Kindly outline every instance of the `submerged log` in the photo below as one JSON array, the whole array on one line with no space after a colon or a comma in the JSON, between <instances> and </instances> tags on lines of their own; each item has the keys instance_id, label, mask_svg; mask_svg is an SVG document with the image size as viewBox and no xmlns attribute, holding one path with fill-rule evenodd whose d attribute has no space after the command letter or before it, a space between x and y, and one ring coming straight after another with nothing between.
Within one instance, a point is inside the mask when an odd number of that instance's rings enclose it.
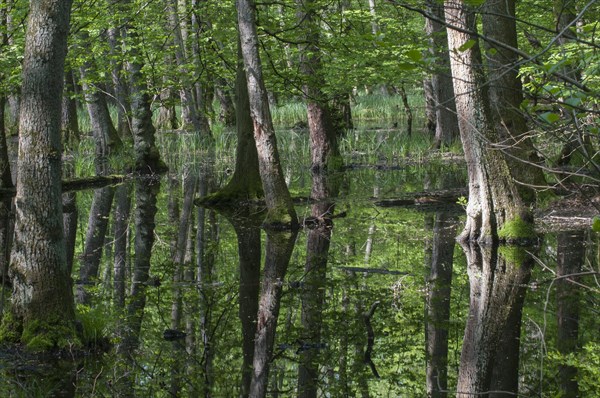
<instances>
[{"instance_id":1,"label":"submerged log","mask_svg":"<svg viewBox=\"0 0 600 398\"><path fill-rule=\"evenodd\" d=\"M453 206L460 207L457 203L460 197L465 197L469 194L467 188L458 188L456 189L451 189L435 191L430 191L407 193L405 197L398 198L378 200L373 203L377 206L384 207L394 207L413 206L426 207Z\"/></svg>"},{"instance_id":2,"label":"submerged log","mask_svg":"<svg viewBox=\"0 0 600 398\"><path fill-rule=\"evenodd\" d=\"M123 183L128 177L123 175L113 175L109 176L97 176L87 177L62 181L62 191L63 193L87 189L100 188L110 185ZM0 191L0 198L4 198L13 197L16 193L16 188L2 188Z\"/></svg>"}]
</instances>

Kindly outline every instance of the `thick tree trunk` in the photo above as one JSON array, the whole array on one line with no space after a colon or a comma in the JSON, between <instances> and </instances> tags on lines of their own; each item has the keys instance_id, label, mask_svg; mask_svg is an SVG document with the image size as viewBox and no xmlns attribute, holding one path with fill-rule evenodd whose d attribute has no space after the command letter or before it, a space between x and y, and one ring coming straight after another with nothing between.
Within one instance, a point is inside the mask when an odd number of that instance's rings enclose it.
<instances>
[{"instance_id":1,"label":"thick tree trunk","mask_svg":"<svg viewBox=\"0 0 600 398\"><path fill-rule=\"evenodd\" d=\"M253 135L253 124L250 112L250 106L241 50L241 46L238 39L238 55L236 77L236 118L237 140L235 168L232 176L227 185L214 194L206 198L205 203L210 204L231 204L236 205L241 201L249 201L264 197L259 169L258 156L257 150Z\"/></svg>"},{"instance_id":2,"label":"thick tree trunk","mask_svg":"<svg viewBox=\"0 0 600 398\"><path fill-rule=\"evenodd\" d=\"M463 342L457 386L457 397L464 398L485 394L490 391L495 363L501 345L503 334L515 335L507 329L513 311L521 312L524 292L530 276L533 260L525 250L519 247L511 247L506 249L513 251L509 257L513 259L521 259L518 263L498 255L496 247L480 247L475 244L462 245L467 258L470 289L470 304ZM507 369L498 369L499 373ZM513 345L512 349L519 349Z\"/></svg>"},{"instance_id":3,"label":"thick tree trunk","mask_svg":"<svg viewBox=\"0 0 600 398\"><path fill-rule=\"evenodd\" d=\"M426 342L426 385L428 397L435 398L447 398L448 348L448 340L450 313L450 303L455 237L457 220L440 211L432 217L433 237L431 243L430 254L426 266L430 271L427 277L425 334Z\"/></svg>"},{"instance_id":4,"label":"thick tree trunk","mask_svg":"<svg viewBox=\"0 0 600 398\"><path fill-rule=\"evenodd\" d=\"M486 80L481 67L481 57L476 35L467 32L476 32L475 15L464 0L445 0L445 17L449 25L447 31L449 48L451 55L451 65L459 126L469 177L469 200L467 208L467 222L459 240L486 243L499 240L499 235L507 241L525 238L531 238L533 234L532 217L522 201L503 154L491 146L498 142L496 131L490 115L489 100L485 87Z\"/></svg>"},{"instance_id":5,"label":"thick tree trunk","mask_svg":"<svg viewBox=\"0 0 600 398\"><path fill-rule=\"evenodd\" d=\"M486 41L487 79L489 83L489 92L491 108L500 146L510 154L507 159L513 177L519 182L519 191L524 201L528 204L535 202L535 191L532 186L545 186L545 179L541 168L535 167L525 163L538 163L539 159L531 140L527 134L528 130L525 119L520 109L523 98L522 84L518 74L518 57L515 52L500 46L492 46ZM512 48L518 48L515 12L515 6L516 0L489 0L485 2L482 18L483 32L486 37L508 45Z\"/></svg>"},{"instance_id":6,"label":"thick tree trunk","mask_svg":"<svg viewBox=\"0 0 600 398\"><path fill-rule=\"evenodd\" d=\"M283 226L294 229L298 226L297 216L286 184L280 162L275 133L270 112L267 93L264 83L259 55L258 38L256 26L255 5L253 0L237 0L238 26L248 88L251 115L253 122L255 139L259 162L259 169L268 210L265 226Z\"/></svg>"},{"instance_id":7,"label":"thick tree trunk","mask_svg":"<svg viewBox=\"0 0 600 398\"><path fill-rule=\"evenodd\" d=\"M22 343L33 343L35 339L43 346L36 349L49 349L74 338L74 304L70 277L67 267L62 221L61 180L61 101L64 77L63 72L66 53L71 4L70 0L43 0L32 2L28 18L23 71L22 98L19 131L18 181L15 202L16 208L15 241L11 257L10 273L13 283L13 314L22 327L21 339L32 339ZM39 339L42 334L45 338Z\"/></svg>"},{"instance_id":8,"label":"thick tree trunk","mask_svg":"<svg viewBox=\"0 0 600 398\"><path fill-rule=\"evenodd\" d=\"M452 77L448 72L450 68L450 60L448 50L448 45L445 28L438 20L444 20L444 10L442 4L433 0L427 0L426 4L428 12L437 19L425 18L425 30L428 37L429 45L428 51L431 56L435 57L437 69L433 71L430 79L431 89L431 99L433 102L433 124L435 137L434 142L434 148L439 149L442 145L449 146L459 135L458 120L457 120Z\"/></svg>"},{"instance_id":9,"label":"thick tree trunk","mask_svg":"<svg viewBox=\"0 0 600 398\"><path fill-rule=\"evenodd\" d=\"M275 334L277 326L283 284L281 282L285 277L286 272L293 249L297 233L295 231L289 232L267 231L265 263L260 296L255 338L255 344L253 360L253 374L249 394L253 398L262 398L266 396L266 390L269 378L269 371L275 338Z\"/></svg>"}]
</instances>

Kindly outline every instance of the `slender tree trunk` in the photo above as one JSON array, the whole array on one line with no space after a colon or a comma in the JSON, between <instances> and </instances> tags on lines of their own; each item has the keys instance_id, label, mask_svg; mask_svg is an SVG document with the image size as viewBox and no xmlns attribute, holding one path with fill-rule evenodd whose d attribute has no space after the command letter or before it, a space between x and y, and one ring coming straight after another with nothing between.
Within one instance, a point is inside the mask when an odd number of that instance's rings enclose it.
<instances>
[{"instance_id":1,"label":"slender tree trunk","mask_svg":"<svg viewBox=\"0 0 600 398\"><path fill-rule=\"evenodd\" d=\"M142 173L154 173L161 172L166 170L166 166L160 158L159 152L155 142L155 128L152 120L151 99L149 95L145 78L142 72L143 65L139 59L143 59L133 45L130 50L126 55L129 60L126 67L129 78L131 113L131 128L134 144L134 149L135 171ZM134 41L139 40L135 27L131 25L126 25L123 29L123 35L128 37ZM117 4L127 7L132 5L132 0L122 0Z\"/></svg>"},{"instance_id":2,"label":"slender tree trunk","mask_svg":"<svg viewBox=\"0 0 600 398\"><path fill-rule=\"evenodd\" d=\"M301 292L302 306L301 318L302 326L302 333L301 338L306 347L300 354L300 362L298 370L298 396L306 398L317 397L319 377L319 351L323 343L321 337L322 315L325 299L327 268L328 257L333 225L331 217L334 212L335 204L332 200L337 194L337 189L328 178L325 170L313 171L313 180L311 192L311 198L316 201L311 207L311 217L316 220L315 227L309 230L307 238L307 255L305 269L304 287Z\"/></svg>"},{"instance_id":3,"label":"slender tree trunk","mask_svg":"<svg viewBox=\"0 0 600 398\"><path fill-rule=\"evenodd\" d=\"M65 87L62 99L62 114L61 125L63 145L64 150L73 150L78 146L80 139L80 133L77 115L77 103L75 99L71 97L75 92L74 75L72 70L65 71Z\"/></svg>"},{"instance_id":4,"label":"slender tree trunk","mask_svg":"<svg viewBox=\"0 0 600 398\"><path fill-rule=\"evenodd\" d=\"M511 177L508 165L502 153L492 147L498 141L495 127L490 116L489 99L484 88L486 80L481 67L481 56L476 36L468 32L476 32L475 15L464 0L445 0L445 17L449 25L447 31L456 104L460 131L469 177L469 200L467 208L467 223L459 239L465 241L488 243L499 239L499 232L507 224L519 226L519 234L506 230L505 240L532 238L532 217L522 200L515 184ZM522 236L521 231L527 233Z\"/></svg>"},{"instance_id":5,"label":"slender tree trunk","mask_svg":"<svg viewBox=\"0 0 600 398\"><path fill-rule=\"evenodd\" d=\"M114 274L113 278L114 282L114 302L116 307L121 310L125 308L126 274L126 267L128 255L127 250L128 246L130 210L131 206L131 199L130 195L131 189L129 184L122 184L116 188L114 201L115 201L114 213L113 217L114 223Z\"/></svg>"},{"instance_id":6,"label":"slender tree trunk","mask_svg":"<svg viewBox=\"0 0 600 398\"><path fill-rule=\"evenodd\" d=\"M74 339L74 304L71 286L71 279L68 273L62 221L61 178L61 102L64 77L64 61L66 54L71 4L71 0L41 0L31 3L28 20L23 67L22 100L19 127L19 155L17 164L19 176L15 201L16 208L15 241L11 257L10 273L13 284L13 313L17 323L22 324L20 340L26 344L38 339L43 334L47 339L39 349L50 349L59 344Z\"/></svg>"},{"instance_id":7,"label":"slender tree trunk","mask_svg":"<svg viewBox=\"0 0 600 398\"><path fill-rule=\"evenodd\" d=\"M195 132L200 132L202 127L196 112L196 107L191 89L192 85L185 77L186 73L186 65L188 62L185 52L185 47L182 35L177 0L167 0L167 15L170 29L173 36L175 59L178 71L182 77L180 92L180 96L182 111L182 128L185 130L192 128Z\"/></svg>"},{"instance_id":8,"label":"slender tree trunk","mask_svg":"<svg viewBox=\"0 0 600 398\"><path fill-rule=\"evenodd\" d=\"M332 124L330 112L326 97L321 89L325 84L322 72L320 41L320 29L316 20L317 6L314 0L297 0L297 12L299 23L303 31L304 40L306 44L300 46L300 69L304 78L303 94L307 105L307 114L311 145L312 163L312 170L325 170L330 166L336 166L332 162L339 158L339 153L337 141L337 135Z\"/></svg>"},{"instance_id":9,"label":"slender tree trunk","mask_svg":"<svg viewBox=\"0 0 600 398\"><path fill-rule=\"evenodd\" d=\"M240 275L239 290L239 316L241 324L242 338L242 356L240 398L248 398L253 374L254 340L256 332L260 279L261 257L261 241L260 222L251 223L253 209L241 207L241 220L232 219L231 221L236 231L237 238Z\"/></svg>"},{"instance_id":10,"label":"slender tree trunk","mask_svg":"<svg viewBox=\"0 0 600 398\"><path fill-rule=\"evenodd\" d=\"M283 284L281 282L285 277L286 272L293 249L296 237L296 232L267 231L265 262L262 284L260 296L255 338L255 344L253 360L253 374L249 394L253 398L262 398L266 396L266 390L269 378L269 371L278 319Z\"/></svg>"},{"instance_id":11,"label":"slender tree trunk","mask_svg":"<svg viewBox=\"0 0 600 398\"><path fill-rule=\"evenodd\" d=\"M110 172L108 168L108 156L123 144L117 133L110 116L105 96L97 87L93 87L88 83L90 73L94 67L92 61L87 61L80 69L81 81L89 117L90 118L95 145L95 166L97 175L106 175ZM84 37L84 42L88 41L88 37Z\"/></svg>"},{"instance_id":12,"label":"slender tree trunk","mask_svg":"<svg viewBox=\"0 0 600 398\"><path fill-rule=\"evenodd\" d=\"M431 244L431 252L427 266L430 271L427 277L425 334L426 342L426 385L428 397L435 398L447 398L448 381L447 377L448 369L448 339L450 315L450 305L451 287L456 228L457 220L440 211L432 217L433 238Z\"/></svg>"},{"instance_id":13,"label":"slender tree trunk","mask_svg":"<svg viewBox=\"0 0 600 398\"><path fill-rule=\"evenodd\" d=\"M160 182L153 177L144 177L135 180L135 201L134 222L135 226L134 253L135 252L130 297L127 307L127 322L122 331L121 341L117 349L117 353L129 355L138 348L141 326L144 313L151 266L150 258L154 240L155 221L157 196L160 189Z\"/></svg>"},{"instance_id":14,"label":"slender tree trunk","mask_svg":"<svg viewBox=\"0 0 600 398\"><path fill-rule=\"evenodd\" d=\"M581 271L585 258L585 231L567 231L557 234L557 269L556 276L561 279L556 280L557 320L558 325L557 346L559 353L565 356L576 352L579 346L580 288L575 283L578 279L575 275ZM577 375L577 368L566 364L560 364L558 375L561 397L572 398L580 396Z\"/></svg>"},{"instance_id":15,"label":"slender tree trunk","mask_svg":"<svg viewBox=\"0 0 600 398\"><path fill-rule=\"evenodd\" d=\"M218 78L217 83L215 87L215 93L220 105L219 121L227 127L231 127L235 126L236 122L236 112L235 108L230 91L228 87L227 81L223 78Z\"/></svg>"},{"instance_id":16,"label":"slender tree trunk","mask_svg":"<svg viewBox=\"0 0 600 398\"><path fill-rule=\"evenodd\" d=\"M264 83L258 45L258 38L256 26L255 5L253 0L237 0L238 25L243 58L244 62L250 103L250 109L254 127L254 136L259 157L259 169L268 210L269 211L265 225L281 225L295 229L298 225L297 216L283 175L283 171L280 162L276 139L269 106L267 93Z\"/></svg>"},{"instance_id":17,"label":"slender tree trunk","mask_svg":"<svg viewBox=\"0 0 600 398\"><path fill-rule=\"evenodd\" d=\"M117 131L119 136L123 139L130 139L132 134L131 131L131 122L130 118L131 110L129 99L128 87L123 76L124 71L123 62L120 60L123 52L120 47L123 39L123 27L117 24L109 28L107 32L108 41L110 48L111 79L113 84L115 95L115 99L117 107ZM112 5L116 7L120 7L120 0L112 0Z\"/></svg>"},{"instance_id":18,"label":"slender tree trunk","mask_svg":"<svg viewBox=\"0 0 600 398\"><path fill-rule=\"evenodd\" d=\"M445 28L438 20L444 20L444 10L442 4L433 0L427 0L426 5L428 13L438 19L428 18L425 19L425 30L428 37L429 45L428 51L430 55L436 58L436 67L431 76L431 97L434 115L433 124L435 137L434 142L434 148L439 149L442 145L449 146L459 135L459 130L455 104L452 77L448 72L450 68L450 59L448 51L448 45Z\"/></svg>"},{"instance_id":19,"label":"slender tree trunk","mask_svg":"<svg viewBox=\"0 0 600 398\"><path fill-rule=\"evenodd\" d=\"M114 188L109 186L95 190L90 211L84 248L79 273L79 279L76 283L76 302L89 305L91 302L91 297L88 290L98 282L98 276L100 264L105 243L105 238L109 222L109 218L114 195Z\"/></svg>"}]
</instances>

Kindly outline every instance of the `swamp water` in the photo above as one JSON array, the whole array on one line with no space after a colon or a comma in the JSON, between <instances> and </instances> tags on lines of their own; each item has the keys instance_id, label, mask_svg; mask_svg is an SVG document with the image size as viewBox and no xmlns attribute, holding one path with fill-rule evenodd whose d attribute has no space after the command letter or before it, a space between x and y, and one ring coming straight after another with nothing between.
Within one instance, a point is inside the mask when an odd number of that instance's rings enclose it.
<instances>
[{"instance_id":1,"label":"swamp water","mask_svg":"<svg viewBox=\"0 0 600 398\"><path fill-rule=\"evenodd\" d=\"M92 198L111 191L114 199L96 284L84 286L91 304L77 307L85 329L111 350L74 361L54 359L41 363L22 354L0 353L0 397L72 396L83 397L130 396L153 397L238 397L241 391L265 391L269 397L414 397L455 395L460 367L474 379L485 368L498 388L504 390L519 380L521 397L598 396L598 282L589 274L598 268L599 238L587 231L562 232L545 236L539 249L519 250L461 248L453 241L463 224L463 209L455 203L441 203L424 194L411 206L407 201L388 202L413 192L450 190L466 186L465 165L440 158L399 160L411 147L397 145L392 132L363 132L369 143L346 150L346 170L333 177L336 195L317 201L298 201L297 213L309 222L298 234L266 233L251 210L239 208L229 215L190 205L191 200L225 183L234 162L231 135L223 135L222 149L209 165L199 162L207 156L184 136L166 135L161 138L169 173L155 181L134 181L116 188L77 193L78 217L74 279L78 279ZM293 197L309 198L311 190L307 136L284 132L281 137L282 161ZM124 198L132 198L128 227L124 231L115 225L115 210ZM154 225L150 270L140 267L149 245L142 238ZM125 256L114 267L117 243L126 245ZM334 218L321 223L319 217L334 208ZM497 355L490 354L490 347L500 347Z\"/></svg>"}]
</instances>

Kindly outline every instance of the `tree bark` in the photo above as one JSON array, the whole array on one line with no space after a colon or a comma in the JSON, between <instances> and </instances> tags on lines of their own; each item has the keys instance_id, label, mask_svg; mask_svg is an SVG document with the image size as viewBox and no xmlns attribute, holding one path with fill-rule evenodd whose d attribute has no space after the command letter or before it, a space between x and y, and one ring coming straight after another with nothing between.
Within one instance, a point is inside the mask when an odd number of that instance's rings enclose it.
<instances>
[{"instance_id":1,"label":"tree bark","mask_svg":"<svg viewBox=\"0 0 600 398\"><path fill-rule=\"evenodd\" d=\"M64 61L66 56L71 4L71 0L42 0L32 2L28 19L23 70L22 99L19 126L19 153L17 165L19 176L15 201L16 212L15 241L11 257L10 272L13 283L13 314L22 327L21 339L32 339L22 343L29 343L45 334L47 339L40 348L49 349L74 338L74 304L70 277L67 267L62 219L61 182L61 103L64 75Z\"/></svg>"},{"instance_id":2,"label":"tree bark","mask_svg":"<svg viewBox=\"0 0 600 398\"><path fill-rule=\"evenodd\" d=\"M500 147L506 150L509 154L507 161L510 167L511 174L519 183L519 192L525 203L530 204L535 202L535 191L532 186L545 186L545 179L541 168L534 167L523 162L540 163L537 153L530 138L527 134L528 130L524 116L520 110L523 99L522 83L518 75L518 57L515 52L500 46L493 46L486 42L487 77L492 115L494 120ZM498 42L506 44L512 48L518 48L516 24L515 0L487 0L484 5L482 17L483 32L485 36Z\"/></svg>"},{"instance_id":3,"label":"tree bark","mask_svg":"<svg viewBox=\"0 0 600 398\"><path fill-rule=\"evenodd\" d=\"M529 233L532 222L532 217L522 200L515 184L511 177L508 165L502 153L493 147L498 141L496 131L490 115L489 99L485 90L486 79L481 68L482 61L476 36L467 32L476 32L475 15L464 0L445 0L445 18L449 25L447 29L448 44L451 55L451 66L460 133L469 175L469 200L467 208L467 220L465 228L459 237L461 241L488 243L499 240L499 231L508 223L525 226L522 230L528 232L525 237L509 232L505 240L516 240L522 238L531 238Z\"/></svg>"},{"instance_id":4,"label":"tree bark","mask_svg":"<svg viewBox=\"0 0 600 398\"><path fill-rule=\"evenodd\" d=\"M115 189L115 203L113 219L114 221L114 269L113 284L114 292L113 300L116 307L121 310L125 308L126 274L128 256L127 250L128 244L131 201L130 193L131 189L129 184L122 184Z\"/></svg>"},{"instance_id":5,"label":"tree bark","mask_svg":"<svg viewBox=\"0 0 600 398\"><path fill-rule=\"evenodd\" d=\"M180 27L180 21L177 0L167 0L167 15L170 29L173 35L174 52L178 71L182 77L180 82L181 88L179 89L182 112L182 129L186 130L191 128L198 133L200 132L202 127L199 119L197 115L196 107L191 88L192 84L185 77L187 73L186 69L186 65L188 61L185 52L185 47Z\"/></svg>"},{"instance_id":6,"label":"tree bark","mask_svg":"<svg viewBox=\"0 0 600 398\"><path fill-rule=\"evenodd\" d=\"M88 305L91 303L91 297L89 292L89 288L97 283L100 264L105 243L105 238L108 227L110 214L115 190L113 187L109 186L95 190L90 211L83 253L81 259L79 274L79 279L76 283L76 302Z\"/></svg>"},{"instance_id":7,"label":"tree bark","mask_svg":"<svg viewBox=\"0 0 600 398\"><path fill-rule=\"evenodd\" d=\"M426 342L426 385L428 397L435 398L446 398L448 383L447 377L448 369L448 339L450 315L450 303L454 248L457 219L439 211L432 218L433 237L431 244L429 260L426 264L430 271L427 277L425 334Z\"/></svg>"},{"instance_id":8,"label":"tree bark","mask_svg":"<svg viewBox=\"0 0 600 398\"><path fill-rule=\"evenodd\" d=\"M556 276L561 279L556 280L557 320L558 327L557 340L557 346L559 353L566 356L577 351L579 346L580 288L574 284L578 278L574 275L580 272L584 264L586 247L584 231L568 231L557 234L557 269ZM561 397L572 398L580 396L577 375L577 367L561 364L559 368L559 381Z\"/></svg>"},{"instance_id":9,"label":"tree bark","mask_svg":"<svg viewBox=\"0 0 600 398\"><path fill-rule=\"evenodd\" d=\"M335 209L334 199L338 192L337 184L333 183L324 169L319 170L313 169L312 180L311 198L316 201L311 205L311 216L317 220L316 228L310 229L307 238L307 256L305 266L304 286L301 292L302 308L301 315L302 331L301 338L307 349L302 350L300 354L300 363L298 369L298 396L306 398L317 398L319 374L319 351L323 343L321 339L322 315L325 299L327 267L330 243L332 234L333 222L331 218Z\"/></svg>"},{"instance_id":10,"label":"tree bark","mask_svg":"<svg viewBox=\"0 0 600 398\"><path fill-rule=\"evenodd\" d=\"M467 258L470 292L470 302L469 313L463 341L457 386L457 397L464 398L490 393L494 368L499 351L504 333L514 334L507 329L513 311L521 312L522 308L524 291L529 280L534 259L522 248L516 247L505 248L511 251L506 258L498 254L496 247L480 247L475 244L466 244L462 246ZM511 348L518 351L517 341ZM497 369L500 373L507 369Z\"/></svg>"},{"instance_id":11,"label":"tree bark","mask_svg":"<svg viewBox=\"0 0 600 398\"><path fill-rule=\"evenodd\" d=\"M444 26L437 20L444 20L444 10L442 4L433 0L427 0L426 4L427 12L436 17L436 19L430 18L425 18L425 30L428 38L429 46L428 51L430 56L436 57L436 68L433 72L430 79L431 89L431 97L433 109L434 148L438 149L443 146L449 146L459 135L458 118L457 120L452 76L447 72L450 68L450 59L448 51L448 44Z\"/></svg>"},{"instance_id":12,"label":"tree bark","mask_svg":"<svg viewBox=\"0 0 600 398\"><path fill-rule=\"evenodd\" d=\"M276 138L269 107L267 92L264 83L258 45L258 38L256 26L255 5L253 0L237 0L238 26L247 82L250 108L259 163L259 170L268 211L264 226L282 226L294 229L298 226L297 216L285 181L279 157Z\"/></svg>"},{"instance_id":13,"label":"tree bark","mask_svg":"<svg viewBox=\"0 0 600 398\"><path fill-rule=\"evenodd\" d=\"M300 70L304 79L303 94L307 107L307 114L311 145L312 165L312 170L325 170L330 166L335 167L334 161L339 159L337 136L332 123L328 101L321 88L325 83L322 70L320 43L320 28L316 22L317 5L314 0L297 0L297 16L305 44L300 45Z\"/></svg>"},{"instance_id":14,"label":"tree bark","mask_svg":"<svg viewBox=\"0 0 600 398\"><path fill-rule=\"evenodd\" d=\"M253 374L249 394L253 398L262 398L266 396L270 365L272 357L279 312L283 283L294 245L297 233L295 231L285 232L267 230L267 236L265 252L265 263L260 297L255 338L255 344L253 360Z\"/></svg>"}]
</instances>

